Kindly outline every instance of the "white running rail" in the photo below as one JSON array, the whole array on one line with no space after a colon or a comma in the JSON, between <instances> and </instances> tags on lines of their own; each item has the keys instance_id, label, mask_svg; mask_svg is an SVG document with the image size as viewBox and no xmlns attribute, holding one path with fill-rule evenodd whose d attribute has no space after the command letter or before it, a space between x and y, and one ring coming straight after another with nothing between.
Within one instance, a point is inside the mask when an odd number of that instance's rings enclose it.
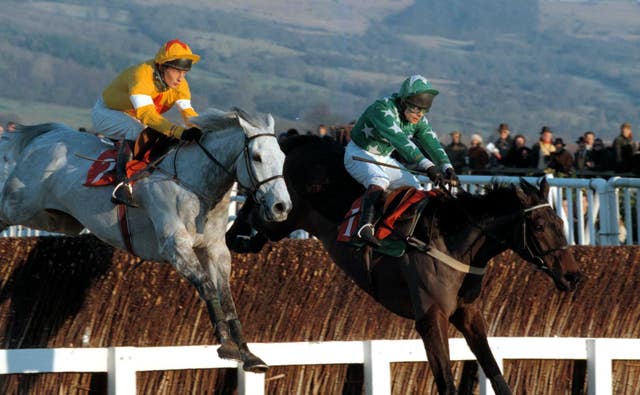
<instances>
[{"instance_id":1,"label":"white running rail","mask_svg":"<svg viewBox=\"0 0 640 395\"><path fill-rule=\"evenodd\" d=\"M223 360L217 357L216 346L176 346L172 347L140 347L24 349L0 350L0 374L58 373L67 372L108 372L108 391L110 395L136 395L136 372L145 371L226 368L237 367L239 388L238 395L265 395L266 374L246 373L233 361ZM251 349L271 366L334 364L363 364L365 373L365 389L367 395L387 395L391 393L391 362L415 362L428 361L421 340L373 340L369 341L273 343L250 343ZM490 346L500 366L507 360L545 359L552 360L587 360L588 394L612 395L612 360L640 360L640 339L584 338L544 338L532 337L506 338L489 338ZM471 360L475 358L462 338L449 339L451 361ZM480 377L480 394L494 394L486 378Z\"/></svg>"}]
</instances>

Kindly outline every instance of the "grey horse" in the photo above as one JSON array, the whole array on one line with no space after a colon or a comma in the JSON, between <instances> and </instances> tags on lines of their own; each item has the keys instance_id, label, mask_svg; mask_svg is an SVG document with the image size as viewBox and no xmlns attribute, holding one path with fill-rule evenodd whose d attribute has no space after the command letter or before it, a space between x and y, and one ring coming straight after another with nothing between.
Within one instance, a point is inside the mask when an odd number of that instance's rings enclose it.
<instances>
[{"instance_id":1,"label":"grey horse","mask_svg":"<svg viewBox=\"0 0 640 395\"><path fill-rule=\"evenodd\" d=\"M195 287L204 301L221 345L218 350L219 357L242 361L244 370L259 372L267 370L266 363L250 352L244 338L229 285L231 257L224 238L227 225L230 189L235 181L246 188L259 206L264 221L284 221L291 208L291 201L282 176L284 157L274 133L274 122L271 116L251 116L238 109L230 112L211 110L191 120L206 132L201 142L182 145L170 152L151 175L135 182L134 197L141 207L127 209L128 237L122 231L117 208L110 201L111 187L87 187L83 185L91 163L82 157L97 158L106 146L95 136L55 123L19 127L11 137L0 142L0 158L3 162L0 171L0 230L12 225L23 225L33 228L76 235L85 228L100 239L118 248L129 246L142 259L169 263Z\"/></svg>"}]
</instances>

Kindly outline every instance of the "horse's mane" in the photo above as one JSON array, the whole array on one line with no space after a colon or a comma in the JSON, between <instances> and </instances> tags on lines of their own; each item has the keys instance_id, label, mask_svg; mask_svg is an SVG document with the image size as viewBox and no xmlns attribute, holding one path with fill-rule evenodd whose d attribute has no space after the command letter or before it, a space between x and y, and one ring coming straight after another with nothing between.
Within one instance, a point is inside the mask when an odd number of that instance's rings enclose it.
<instances>
[{"instance_id":1,"label":"horse's mane","mask_svg":"<svg viewBox=\"0 0 640 395\"><path fill-rule=\"evenodd\" d=\"M484 194L473 194L463 191L456 194L455 198L443 193L432 199L425 212L423 218L437 218L439 230L444 233L454 233L458 231L461 226L467 226L470 220L480 222L489 217L494 218L502 214L512 213L522 208L520 200L518 199L516 190L517 186L512 184L494 183L485 187Z\"/></svg>"},{"instance_id":2,"label":"horse's mane","mask_svg":"<svg viewBox=\"0 0 640 395\"><path fill-rule=\"evenodd\" d=\"M213 132L226 129L233 127L239 127L239 119L241 118L248 123L257 128L266 128L268 124L267 118L250 114L239 108L235 107L228 111L224 111L214 108L206 110L198 116L191 118L191 122L208 131Z\"/></svg>"},{"instance_id":3,"label":"horse's mane","mask_svg":"<svg viewBox=\"0 0 640 395\"><path fill-rule=\"evenodd\" d=\"M501 212L501 211L518 209L521 205L516 194L516 185L512 184L498 183L494 183L485 187L484 194L479 194L461 193L456 196L458 202L466 208L468 215L477 216L489 213Z\"/></svg>"},{"instance_id":4,"label":"horse's mane","mask_svg":"<svg viewBox=\"0 0 640 395\"><path fill-rule=\"evenodd\" d=\"M280 146L283 153L287 154L293 150L305 145L310 144L315 148L311 149L319 149L324 150L330 145L335 145L334 149L339 147L338 143L333 144L324 140L318 136L314 135L295 135L284 138L280 143Z\"/></svg>"}]
</instances>

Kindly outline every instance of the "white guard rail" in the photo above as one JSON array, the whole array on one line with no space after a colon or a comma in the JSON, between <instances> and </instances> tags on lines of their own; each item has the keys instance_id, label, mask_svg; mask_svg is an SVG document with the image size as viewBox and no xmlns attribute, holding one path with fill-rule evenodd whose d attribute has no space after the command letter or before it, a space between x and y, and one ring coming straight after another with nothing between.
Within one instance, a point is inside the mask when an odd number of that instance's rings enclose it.
<instances>
[{"instance_id":1,"label":"white guard rail","mask_svg":"<svg viewBox=\"0 0 640 395\"><path fill-rule=\"evenodd\" d=\"M145 371L194 369L237 368L239 388L238 395L265 395L266 375L244 372L236 362L217 358L216 346L176 346L172 347L145 347L24 349L0 350L0 374L58 373L67 372L108 372L108 391L110 395L136 395L136 372ZM251 349L271 366L311 365L324 364L364 364L366 395L386 395L391 393L391 362L417 362L428 361L421 340L374 340L372 341L273 343L258 343L250 344ZM500 366L507 360L543 359L556 360L587 360L588 394L612 395L612 360L640 360L640 339L580 338L490 338L489 343ZM451 360L471 360L475 358L462 338L449 339ZM489 381L481 377L480 394L493 394Z\"/></svg>"}]
</instances>

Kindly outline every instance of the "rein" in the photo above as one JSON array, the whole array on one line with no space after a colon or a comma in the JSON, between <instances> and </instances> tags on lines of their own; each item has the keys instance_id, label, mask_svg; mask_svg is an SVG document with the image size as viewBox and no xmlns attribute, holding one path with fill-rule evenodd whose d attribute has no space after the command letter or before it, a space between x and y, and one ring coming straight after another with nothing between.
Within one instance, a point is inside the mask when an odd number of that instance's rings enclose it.
<instances>
[{"instance_id":1,"label":"rein","mask_svg":"<svg viewBox=\"0 0 640 395\"><path fill-rule=\"evenodd\" d=\"M506 214L502 221L510 221L514 217L522 217L522 235L523 239L522 244L523 248L529 255L534 264L536 269L545 272L550 272L551 270L544 261L543 257L556 251L565 250L567 246L557 248L553 248L543 252L537 248L535 254L527 241L527 231L526 214L541 208L552 207L550 203L544 203L525 208L516 213ZM479 275L483 275L487 267L480 268L463 263L438 250L430 249L434 252L428 254L450 267L461 272ZM462 206L461 209L470 224L482 232L471 245L472 248L482 235L486 236L495 240L499 243L505 245L505 241L494 236L483 226L475 223Z\"/></svg>"},{"instance_id":2,"label":"rein","mask_svg":"<svg viewBox=\"0 0 640 395\"><path fill-rule=\"evenodd\" d=\"M529 255L532 262L535 266L535 269L540 271L547 272L551 270L542 258L551 253L567 249L568 246L564 246L556 248L552 248L546 251L540 251L538 247L534 248L539 251L535 253L529 245L527 235L526 214L541 208L552 207L550 203L544 203L523 209L516 213L507 214L503 216L503 221L510 221L512 217L518 217L522 218L522 230L523 236L522 247ZM461 208L470 224L480 230L482 234L494 240L503 245L507 244L505 240L497 238L487 231L485 227L480 225L475 224L464 208ZM475 243L475 240L472 244L472 247Z\"/></svg>"}]
</instances>

